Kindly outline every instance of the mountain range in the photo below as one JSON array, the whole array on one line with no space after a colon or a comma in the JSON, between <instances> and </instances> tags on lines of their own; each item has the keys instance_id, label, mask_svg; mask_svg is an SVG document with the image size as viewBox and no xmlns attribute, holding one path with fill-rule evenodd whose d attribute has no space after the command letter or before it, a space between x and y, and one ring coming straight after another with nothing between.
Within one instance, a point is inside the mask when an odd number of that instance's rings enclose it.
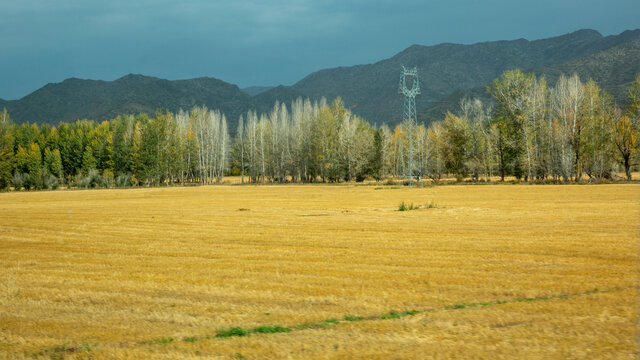
<instances>
[{"instance_id":1,"label":"mountain range","mask_svg":"<svg viewBox=\"0 0 640 360\"><path fill-rule=\"evenodd\" d=\"M158 110L176 111L201 105L220 110L227 115L230 129L234 130L239 116L249 110L268 111L276 100L288 102L298 97L317 99L323 96L330 100L338 96L356 113L372 123L393 125L399 122L403 97L397 93L401 66L417 67L420 80L421 94L415 99L420 121L429 123L442 117L446 110L455 110L462 96L477 96L488 99L484 87L504 71L517 68L545 76L552 85L560 75L577 73L584 79L593 78L603 88L611 92L616 100L622 101L629 85L640 71L640 28L605 37L595 30L581 30L552 38L530 41L525 39L485 42L469 45L447 43L431 46L414 45L390 58L371 64L325 69L312 73L291 86L239 88L235 85L210 77L171 81L148 76L130 74L113 81L89 80L71 78L59 83L49 84L20 99L10 101L0 100L0 108L7 108L15 122L56 123L84 118L101 121L126 113L136 114L142 112L153 114Z\"/></svg>"},{"instance_id":2,"label":"mountain range","mask_svg":"<svg viewBox=\"0 0 640 360\"><path fill-rule=\"evenodd\" d=\"M623 105L626 101L630 86L640 72L640 36L635 36L628 40L606 49L587 56L571 59L554 66L544 66L527 70L534 73L539 77L544 76L549 84L554 84L561 75L571 75L575 73L579 75L583 81L593 79L599 86L610 94L618 104ZM431 121L443 118L447 111L455 109L463 97L479 98L490 105L494 101L487 92L485 85L467 89L457 90L430 106L418 111L418 118Z\"/></svg>"}]
</instances>

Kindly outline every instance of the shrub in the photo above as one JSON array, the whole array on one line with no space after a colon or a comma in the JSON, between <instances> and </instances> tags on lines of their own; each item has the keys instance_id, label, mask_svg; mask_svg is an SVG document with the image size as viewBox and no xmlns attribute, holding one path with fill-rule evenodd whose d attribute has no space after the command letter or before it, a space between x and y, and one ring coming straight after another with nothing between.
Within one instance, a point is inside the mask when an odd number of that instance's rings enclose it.
<instances>
[{"instance_id":1,"label":"shrub","mask_svg":"<svg viewBox=\"0 0 640 360\"><path fill-rule=\"evenodd\" d=\"M27 190L30 185L24 185L29 183L29 174L25 173L16 172L13 176L11 180L11 182L15 190L19 190L23 188L23 186Z\"/></svg>"},{"instance_id":2,"label":"shrub","mask_svg":"<svg viewBox=\"0 0 640 360\"><path fill-rule=\"evenodd\" d=\"M46 184L49 174L49 173L46 169L42 168L41 168L37 170L36 170L34 174L30 173L29 175L30 179L30 183L33 188L38 190L43 189L48 189L47 184Z\"/></svg>"},{"instance_id":3,"label":"shrub","mask_svg":"<svg viewBox=\"0 0 640 360\"><path fill-rule=\"evenodd\" d=\"M88 171L86 176L80 178L78 182L78 187L83 188L93 188L100 187L104 186L104 181L96 169L92 169Z\"/></svg>"},{"instance_id":4,"label":"shrub","mask_svg":"<svg viewBox=\"0 0 640 360\"><path fill-rule=\"evenodd\" d=\"M103 183L105 187L110 188L114 186L115 182L115 180L113 172L109 169L105 169L103 172L102 179L103 177Z\"/></svg>"},{"instance_id":5,"label":"shrub","mask_svg":"<svg viewBox=\"0 0 640 360\"><path fill-rule=\"evenodd\" d=\"M129 174L119 174L117 178L115 179L115 183L116 187L128 187L132 186L131 175Z\"/></svg>"},{"instance_id":6,"label":"shrub","mask_svg":"<svg viewBox=\"0 0 640 360\"><path fill-rule=\"evenodd\" d=\"M135 176L136 175L132 175L130 179L131 186L135 187L136 186L141 185L140 179L139 181Z\"/></svg>"},{"instance_id":7,"label":"shrub","mask_svg":"<svg viewBox=\"0 0 640 360\"><path fill-rule=\"evenodd\" d=\"M47 174L49 175L45 177L44 182L44 188L47 189L57 189L59 186L59 179L55 176L51 174Z\"/></svg>"},{"instance_id":8,"label":"shrub","mask_svg":"<svg viewBox=\"0 0 640 360\"><path fill-rule=\"evenodd\" d=\"M396 185L396 181L391 178L389 178L385 181L384 185Z\"/></svg>"}]
</instances>

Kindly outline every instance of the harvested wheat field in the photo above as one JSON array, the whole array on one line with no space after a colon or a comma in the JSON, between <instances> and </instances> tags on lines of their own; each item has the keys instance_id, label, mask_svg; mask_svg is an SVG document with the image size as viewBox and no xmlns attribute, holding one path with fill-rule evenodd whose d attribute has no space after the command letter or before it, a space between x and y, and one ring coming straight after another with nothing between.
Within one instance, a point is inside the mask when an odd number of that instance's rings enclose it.
<instances>
[{"instance_id":1,"label":"harvested wheat field","mask_svg":"<svg viewBox=\"0 0 640 360\"><path fill-rule=\"evenodd\" d=\"M638 356L639 189L638 185L542 186L521 185L447 186L420 188L359 186L225 186L181 188L0 193L0 358L133 358L314 359L337 358L381 359L468 358L592 358L631 359ZM400 202L420 208L398 212Z\"/></svg>"}]
</instances>

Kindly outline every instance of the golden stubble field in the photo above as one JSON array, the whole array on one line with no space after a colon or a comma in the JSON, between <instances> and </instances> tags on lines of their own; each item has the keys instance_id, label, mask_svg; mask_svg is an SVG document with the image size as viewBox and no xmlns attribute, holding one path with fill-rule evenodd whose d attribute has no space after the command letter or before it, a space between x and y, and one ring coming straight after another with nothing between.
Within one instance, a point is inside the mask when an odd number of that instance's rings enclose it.
<instances>
[{"instance_id":1,"label":"golden stubble field","mask_svg":"<svg viewBox=\"0 0 640 360\"><path fill-rule=\"evenodd\" d=\"M486 358L595 358L628 359L638 357L639 185L547 186L515 185L460 186L413 188L299 185L295 186L219 186L114 190L64 191L0 194L0 358L198 358L293 359L358 358L363 359ZM223 338L216 337L224 328L252 329L266 324L292 328L291 332ZM433 207L403 212L397 211L400 201ZM406 316L387 315L412 310L420 311Z\"/></svg>"}]
</instances>

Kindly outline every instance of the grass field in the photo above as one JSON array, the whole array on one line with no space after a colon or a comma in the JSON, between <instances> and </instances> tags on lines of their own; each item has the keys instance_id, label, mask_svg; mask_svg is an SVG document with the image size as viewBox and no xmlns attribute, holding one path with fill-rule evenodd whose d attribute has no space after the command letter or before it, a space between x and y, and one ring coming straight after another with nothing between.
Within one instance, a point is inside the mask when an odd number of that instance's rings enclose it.
<instances>
[{"instance_id":1,"label":"grass field","mask_svg":"<svg viewBox=\"0 0 640 360\"><path fill-rule=\"evenodd\" d=\"M304 186L212 186L208 187L0 193L0 358L196 358L293 359L358 358L362 359L485 358L594 358L627 359L638 358L638 312L640 187L636 185L533 186L525 185L445 186L424 188L308 185ZM397 211L402 201L420 208L409 211Z\"/></svg>"}]
</instances>

